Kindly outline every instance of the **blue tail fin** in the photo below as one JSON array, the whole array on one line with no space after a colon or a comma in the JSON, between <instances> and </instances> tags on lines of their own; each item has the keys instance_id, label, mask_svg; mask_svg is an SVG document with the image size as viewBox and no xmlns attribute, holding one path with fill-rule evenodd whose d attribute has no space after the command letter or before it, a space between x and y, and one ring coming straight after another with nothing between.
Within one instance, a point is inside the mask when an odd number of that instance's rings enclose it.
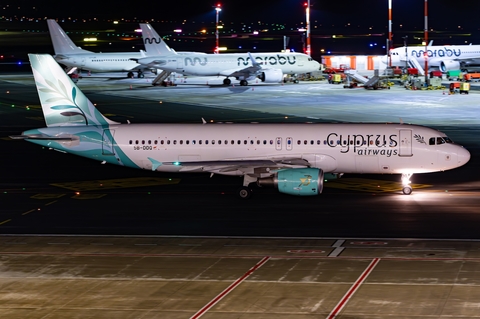
<instances>
[{"instance_id":1,"label":"blue tail fin","mask_svg":"<svg viewBox=\"0 0 480 319\"><path fill-rule=\"evenodd\" d=\"M103 116L73 82L52 57L47 54L28 54L42 108L47 126L74 126L97 125L105 126L111 124L118 124Z\"/></svg>"}]
</instances>

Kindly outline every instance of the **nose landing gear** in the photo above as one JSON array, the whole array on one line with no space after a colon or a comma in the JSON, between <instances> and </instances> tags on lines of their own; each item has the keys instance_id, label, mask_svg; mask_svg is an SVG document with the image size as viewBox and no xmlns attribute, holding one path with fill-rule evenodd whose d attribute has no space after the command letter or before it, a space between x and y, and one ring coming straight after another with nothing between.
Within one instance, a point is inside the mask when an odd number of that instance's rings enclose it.
<instances>
[{"instance_id":1,"label":"nose landing gear","mask_svg":"<svg viewBox=\"0 0 480 319\"><path fill-rule=\"evenodd\" d=\"M405 173L403 174L402 175L402 183L403 187L402 190L404 195L410 195L413 191L413 189L410 184L410 177L414 174L410 173Z\"/></svg>"}]
</instances>

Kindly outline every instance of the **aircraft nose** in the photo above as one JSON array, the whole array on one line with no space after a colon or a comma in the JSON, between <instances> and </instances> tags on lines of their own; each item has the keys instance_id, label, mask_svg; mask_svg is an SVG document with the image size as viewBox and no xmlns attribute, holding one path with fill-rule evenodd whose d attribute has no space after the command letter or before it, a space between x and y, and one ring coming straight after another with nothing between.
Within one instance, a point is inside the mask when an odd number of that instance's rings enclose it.
<instances>
[{"instance_id":1,"label":"aircraft nose","mask_svg":"<svg viewBox=\"0 0 480 319\"><path fill-rule=\"evenodd\" d=\"M462 147L457 151L457 155L458 165L461 166L465 165L470 159L471 157L471 155L469 151Z\"/></svg>"}]
</instances>

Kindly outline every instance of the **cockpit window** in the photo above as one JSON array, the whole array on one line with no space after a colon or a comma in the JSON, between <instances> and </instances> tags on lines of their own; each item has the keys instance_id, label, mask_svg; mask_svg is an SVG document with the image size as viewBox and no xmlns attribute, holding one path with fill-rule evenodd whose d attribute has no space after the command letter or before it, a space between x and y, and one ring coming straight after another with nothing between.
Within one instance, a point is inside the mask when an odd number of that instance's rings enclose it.
<instances>
[{"instance_id":1,"label":"cockpit window","mask_svg":"<svg viewBox=\"0 0 480 319\"><path fill-rule=\"evenodd\" d=\"M439 145L447 143L454 143L447 137L433 137L429 139L429 145Z\"/></svg>"}]
</instances>

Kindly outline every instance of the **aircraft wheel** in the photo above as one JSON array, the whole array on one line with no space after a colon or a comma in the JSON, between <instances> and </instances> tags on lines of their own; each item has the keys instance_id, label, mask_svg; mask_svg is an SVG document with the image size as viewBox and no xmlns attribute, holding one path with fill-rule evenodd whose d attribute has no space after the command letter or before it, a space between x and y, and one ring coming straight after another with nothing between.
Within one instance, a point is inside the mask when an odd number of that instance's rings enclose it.
<instances>
[{"instance_id":1,"label":"aircraft wheel","mask_svg":"<svg viewBox=\"0 0 480 319\"><path fill-rule=\"evenodd\" d=\"M241 86L247 86L248 84L249 83L245 80L241 80L240 83Z\"/></svg>"},{"instance_id":2,"label":"aircraft wheel","mask_svg":"<svg viewBox=\"0 0 480 319\"><path fill-rule=\"evenodd\" d=\"M127 77L129 78L133 78L134 76L133 72L128 72Z\"/></svg>"},{"instance_id":3,"label":"aircraft wheel","mask_svg":"<svg viewBox=\"0 0 480 319\"><path fill-rule=\"evenodd\" d=\"M238 196L242 199L248 199L250 198L252 194L252 190L249 188L244 186L240 188L239 188L238 192Z\"/></svg>"},{"instance_id":4,"label":"aircraft wheel","mask_svg":"<svg viewBox=\"0 0 480 319\"><path fill-rule=\"evenodd\" d=\"M293 83L298 84L299 82L298 78L297 80L296 78L293 82Z\"/></svg>"},{"instance_id":5,"label":"aircraft wheel","mask_svg":"<svg viewBox=\"0 0 480 319\"><path fill-rule=\"evenodd\" d=\"M230 85L231 84L231 80L227 78L226 77L223 81L223 84L226 85Z\"/></svg>"},{"instance_id":6,"label":"aircraft wheel","mask_svg":"<svg viewBox=\"0 0 480 319\"><path fill-rule=\"evenodd\" d=\"M405 186L402 191L403 191L403 194L406 195L410 195L413 191L412 187L410 186Z\"/></svg>"}]
</instances>

